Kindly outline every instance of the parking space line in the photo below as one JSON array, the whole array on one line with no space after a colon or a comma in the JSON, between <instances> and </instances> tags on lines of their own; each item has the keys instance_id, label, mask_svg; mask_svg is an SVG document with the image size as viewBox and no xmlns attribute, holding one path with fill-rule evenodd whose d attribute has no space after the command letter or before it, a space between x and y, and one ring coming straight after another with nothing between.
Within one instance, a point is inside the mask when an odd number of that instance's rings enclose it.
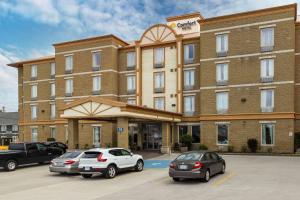
<instances>
[{"instance_id":1,"label":"parking space line","mask_svg":"<svg viewBox=\"0 0 300 200\"><path fill-rule=\"evenodd\" d=\"M219 186L230 179L236 175L235 173L231 172L229 173L225 176L216 181L211 185L214 187L215 187Z\"/></svg>"}]
</instances>

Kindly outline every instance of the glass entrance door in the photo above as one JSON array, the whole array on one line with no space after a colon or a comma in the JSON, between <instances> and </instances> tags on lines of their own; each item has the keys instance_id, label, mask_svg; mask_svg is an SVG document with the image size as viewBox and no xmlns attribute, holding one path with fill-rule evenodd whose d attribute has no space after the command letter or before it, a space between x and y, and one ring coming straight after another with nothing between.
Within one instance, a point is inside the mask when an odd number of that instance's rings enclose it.
<instances>
[{"instance_id":1,"label":"glass entrance door","mask_svg":"<svg viewBox=\"0 0 300 200\"><path fill-rule=\"evenodd\" d=\"M154 150L158 150L161 148L162 140L161 124L144 124L143 129L144 138L143 145L143 149Z\"/></svg>"}]
</instances>

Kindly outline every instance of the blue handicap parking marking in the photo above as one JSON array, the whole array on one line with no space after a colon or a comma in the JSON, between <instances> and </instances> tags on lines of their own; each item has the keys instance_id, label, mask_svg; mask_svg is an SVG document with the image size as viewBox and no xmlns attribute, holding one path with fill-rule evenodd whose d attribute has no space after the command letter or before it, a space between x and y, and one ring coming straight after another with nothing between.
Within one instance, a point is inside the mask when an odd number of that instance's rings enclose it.
<instances>
[{"instance_id":1,"label":"blue handicap parking marking","mask_svg":"<svg viewBox=\"0 0 300 200\"><path fill-rule=\"evenodd\" d=\"M169 165L171 161L172 160L145 160L144 163L144 167L147 168L167 168Z\"/></svg>"}]
</instances>

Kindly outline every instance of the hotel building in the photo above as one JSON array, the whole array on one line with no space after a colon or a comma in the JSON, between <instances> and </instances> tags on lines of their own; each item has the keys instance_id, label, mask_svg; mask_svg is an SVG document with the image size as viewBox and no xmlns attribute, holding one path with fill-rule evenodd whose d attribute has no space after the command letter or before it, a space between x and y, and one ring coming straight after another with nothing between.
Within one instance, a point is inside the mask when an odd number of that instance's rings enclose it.
<instances>
[{"instance_id":1,"label":"hotel building","mask_svg":"<svg viewBox=\"0 0 300 200\"><path fill-rule=\"evenodd\" d=\"M36 59L17 62L8 65L18 69L20 141L44 141L48 138L54 138L59 141L67 142L70 148L83 148L116 146L134 149L160 150L167 153L176 143L180 143L181 135L190 134L193 140L192 148L198 149L199 144L204 144L211 150L227 151L229 148L234 151L241 151L249 138L257 138L261 152L294 152L294 136L300 129L300 24L297 20L297 4L283 6L205 19L199 12L166 18L166 23L150 26L136 41L128 42L113 35L108 35L54 44L55 55Z\"/></svg>"}]
</instances>

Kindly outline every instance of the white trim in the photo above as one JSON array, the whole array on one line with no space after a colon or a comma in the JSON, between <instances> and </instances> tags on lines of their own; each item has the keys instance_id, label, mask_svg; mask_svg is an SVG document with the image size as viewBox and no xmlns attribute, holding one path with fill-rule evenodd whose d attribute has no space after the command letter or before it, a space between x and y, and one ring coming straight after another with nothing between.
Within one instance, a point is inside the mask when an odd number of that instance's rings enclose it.
<instances>
[{"instance_id":1,"label":"white trim","mask_svg":"<svg viewBox=\"0 0 300 200\"><path fill-rule=\"evenodd\" d=\"M118 71L110 69L106 70L92 71L85 72L82 72L69 74L57 75L55 76L56 78L61 77L66 77L79 75L92 74L98 73L109 72L113 72L118 73Z\"/></svg>"},{"instance_id":2,"label":"white trim","mask_svg":"<svg viewBox=\"0 0 300 200\"><path fill-rule=\"evenodd\" d=\"M119 95L119 97L135 97L137 95L133 94L129 94L131 95Z\"/></svg>"},{"instance_id":3,"label":"white trim","mask_svg":"<svg viewBox=\"0 0 300 200\"><path fill-rule=\"evenodd\" d=\"M102 127L102 124L91 124L92 127Z\"/></svg>"},{"instance_id":4,"label":"white trim","mask_svg":"<svg viewBox=\"0 0 300 200\"><path fill-rule=\"evenodd\" d=\"M39 84L37 83L33 83L29 84L30 86L37 85Z\"/></svg>"},{"instance_id":5,"label":"white trim","mask_svg":"<svg viewBox=\"0 0 300 200\"><path fill-rule=\"evenodd\" d=\"M63 100L68 100L80 98L90 97L91 95L88 95L84 96L79 96L65 97L59 97L55 98L56 100L65 99ZM112 94L102 94L100 95L93 95L94 96L111 96L118 97L118 95Z\"/></svg>"},{"instance_id":6,"label":"white trim","mask_svg":"<svg viewBox=\"0 0 300 200\"><path fill-rule=\"evenodd\" d=\"M244 87L261 86L275 85L288 84L294 84L294 81L281 81L277 82L263 83L244 84L235 85L219 86L212 86L200 87L200 90L214 89L231 88Z\"/></svg>"},{"instance_id":7,"label":"white trim","mask_svg":"<svg viewBox=\"0 0 300 200\"><path fill-rule=\"evenodd\" d=\"M65 80L72 79L75 77L71 76L69 77L64 77Z\"/></svg>"},{"instance_id":8,"label":"white trim","mask_svg":"<svg viewBox=\"0 0 300 200\"><path fill-rule=\"evenodd\" d=\"M225 90L215 90L215 93L225 92L229 92L231 90L227 89L223 89Z\"/></svg>"},{"instance_id":9,"label":"white trim","mask_svg":"<svg viewBox=\"0 0 300 200\"><path fill-rule=\"evenodd\" d=\"M26 103L27 105L27 103L34 104L45 102L49 102L52 100L38 100L34 101L25 101L24 104Z\"/></svg>"},{"instance_id":10,"label":"white trim","mask_svg":"<svg viewBox=\"0 0 300 200\"><path fill-rule=\"evenodd\" d=\"M195 70L197 68L193 67L185 67L187 68L183 68L183 71L191 70Z\"/></svg>"},{"instance_id":11,"label":"white trim","mask_svg":"<svg viewBox=\"0 0 300 200\"><path fill-rule=\"evenodd\" d=\"M201 126L202 123L200 122L179 122L181 123L176 123L177 126Z\"/></svg>"},{"instance_id":12,"label":"white trim","mask_svg":"<svg viewBox=\"0 0 300 200\"><path fill-rule=\"evenodd\" d=\"M215 61L215 65L216 64L229 63L231 61L229 60L224 60L220 61Z\"/></svg>"},{"instance_id":13,"label":"white trim","mask_svg":"<svg viewBox=\"0 0 300 200\"><path fill-rule=\"evenodd\" d=\"M124 76L136 76L136 73L132 73L134 74L127 74Z\"/></svg>"},{"instance_id":14,"label":"white trim","mask_svg":"<svg viewBox=\"0 0 300 200\"><path fill-rule=\"evenodd\" d=\"M268 52L261 53L260 51L260 53L244 54L237 55L224 57L217 57L204 59L200 59L200 62L210 61L217 60L227 59L238 58L248 57L259 56L274 54L287 53L293 52L296 50L292 49L286 49L288 50L283 50Z\"/></svg>"},{"instance_id":15,"label":"white trim","mask_svg":"<svg viewBox=\"0 0 300 200\"><path fill-rule=\"evenodd\" d=\"M64 57L73 56L75 54L71 53L69 54L65 54ZM57 54L59 54L58 52Z\"/></svg>"},{"instance_id":16,"label":"white trim","mask_svg":"<svg viewBox=\"0 0 300 200\"><path fill-rule=\"evenodd\" d=\"M259 121L260 124L276 124L276 121Z\"/></svg>"},{"instance_id":17,"label":"white trim","mask_svg":"<svg viewBox=\"0 0 300 200\"><path fill-rule=\"evenodd\" d=\"M37 128L39 127L37 126L30 126L30 129Z\"/></svg>"},{"instance_id":18,"label":"white trim","mask_svg":"<svg viewBox=\"0 0 300 200\"><path fill-rule=\"evenodd\" d=\"M56 125L50 125L49 128L56 128Z\"/></svg>"},{"instance_id":19,"label":"white trim","mask_svg":"<svg viewBox=\"0 0 300 200\"><path fill-rule=\"evenodd\" d=\"M30 103L30 106L37 106L39 104L35 103Z\"/></svg>"},{"instance_id":20,"label":"white trim","mask_svg":"<svg viewBox=\"0 0 300 200\"><path fill-rule=\"evenodd\" d=\"M22 82L25 84L30 83L36 83L37 84L39 82L54 81L53 79L38 79L40 80L26 81Z\"/></svg>"},{"instance_id":21,"label":"white trim","mask_svg":"<svg viewBox=\"0 0 300 200\"><path fill-rule=\"evenodd\" d=\"M60 52L56 53L56 55L67 54L71 55L72 53L84 51L90 50L94 50L99 49L106 48L110 47L118 49L118 47L114 45L108 45L104 46L98 47L87 48L76 50L68 51Z\"/></svg>"},{"instance_id":22,"label":"white trim","mask_svg":"<svg viewBox=\"0 0 300 200\"><path fill-rule=\"evenodd\" d=\"M232 122L225 121L221 121L219 122L215 122L215 125L230 125L231 123Z\"/></svg>"},{"instance_id":23,"label":"white trim","mask_svg":"<svg viewBox=\"0 0 300 200\"><path fill-rule=\"evenodd\" d=\"M259 57L259 59L269 59L276 58L276 55L271 55L273 56L267 56Z\"/></svg>"},{"instance_id":24,"label":"white trim","mask_svg":"<svg viewBox=\"0 0 300 200\"><path fill-rule=\"evenodd\" d=\"M275 89L276 87L275 86L272 86L268 87L259 87L260 90Z\"/></svg>"},{"instance_id":25,"label":"white trim","mask_svg":"<svg viewBox=\"0 0 300 200\"><path fill-rule=\"evenodd\" d=\"M196 96L196 93L192 93L188 94L183 94L184 97L191 96Z\"/></svg>"},{"instance_id":26,"label":"white trim","mask_svg":"<svg viewBox=\"0 0 300 200\"><path fill-rule=\"evenodd\" d=\"M276 24L269 24L271 25L267 25L259 26L259 29L268 28L272 27L276 27Z\"/></svg>"},{"instance_id":27,"label":"white trim","mask_svg":"<svg viewBox=\"0 0 300 200\"><path fill-rule=\"evenodd\" d=\"M195 93L200 92L200 88L199 90L191 90L183 91L183 93Z\"/></svg>"},{"instance_id":28,"label":"white trim","mask_svg":"<svg viewBox=\"0 0 300 200\"><path fill-rule=\"evenodd\" d=\"M295 53L296 57L298 55L300 55L300 51L299 53Z\"/></svg>"},{"instance_id":29,"label":"white trim","mask_svg":"<svg viewBox=\"0 0 300 200\"><path fill-rule=\"evenodd\" d=\"M137 71L135 70L130 70L126 71L122 71L118 72L120 74L131 73L135 73Z\"/></svg>"},{"instance_id":30,"label":"white trim","mask_svg":"<svg viewBox=\"0 0 300 200\"><path fill-rule=\"evenodd\" d=\"M190 64L184 64L183 67L189 67L200 66L200 63L194 63Z\"/></svg>"},{"instance_id":31,"label":"white trim","mask_svg":"<svg viewBox=\"0 0 300 200\"><path fill-rule=\"evenodd\" d=\"M293 20L294 22L294 17L288 17L290 18L285 18L274 20L260 22L245 24L241 25L233 26L222 28L212 29L210 30L200 31L200 34L214 32L218 31L222 31L234 29L246 27L253 26L261 25L266 24L280 22Z\"/></svg>"},{"instance_id":32,"label":"white trim","mask_svg":"<svg viewBox=\"0 0 300 200\"><path fill-rule=\"evenodd\" d=\"M71 99L64 99L64 102L73 102L75 100Z\"/></svg>"},{"instance_id":33,"label":"white trim","mask_svg":"<svg viewBox=\"0 0 300 200\"><path fill-rule=\"evenodd\" d=\"M103 52L102 51L101 49L100 49L96 50L92 50L91 53Z\"/></svg>"},{"instance_id":34,"label":"white trim","mask_svg":"<svg viewBox=\"0 0 300 200\"><path fill-rule=\"evenodd\" d=\"M91 74L92 77L102 76L102 74L98 73L100 74Z\"/></svg>"},{"instance_id":35,"label":"white trim","mask_svg":"<svg viewBox=\"0 0 300 200\"><path fill-rule=\"evenodd\" d=\"M213 34L218 35L228 34L231 32L229 31L225 31L223 32L219 32Z\"/></svg>"}]
</instances>

